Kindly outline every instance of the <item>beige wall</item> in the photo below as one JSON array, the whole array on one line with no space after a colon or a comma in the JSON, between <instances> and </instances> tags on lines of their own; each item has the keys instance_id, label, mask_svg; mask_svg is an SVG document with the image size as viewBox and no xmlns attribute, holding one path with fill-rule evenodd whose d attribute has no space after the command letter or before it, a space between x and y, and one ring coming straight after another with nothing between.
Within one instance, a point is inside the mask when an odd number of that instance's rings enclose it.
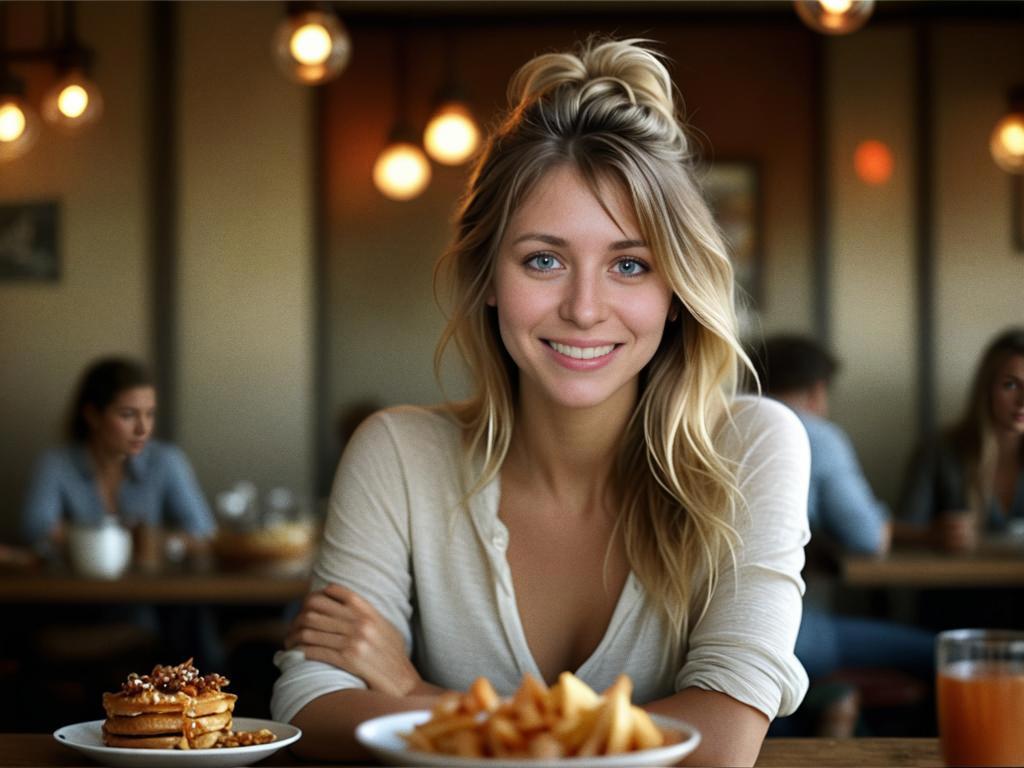
<instances>
[{"instance_id":1,"label":"beige wall","mask_svg":"<svg viewBox=\"0 0 1024 768\"><path fill-rule=\"evenodd\" d=\"M80 35L100 50L94 78L101 84L107 108L103 120L73 139L46 128L29 154L0 167L0 204L56 199L60 203L61 276L58 282L0 282L0 534L13 531L31 463L40 451L60 440L65 405L79 373L97 355L121 352L149 359L151 330L147 233L146 141L143 91L146 72L146 7L141 4L86 4L79 8ZM25 46L41 44L34 23L39 6L11 4L11 42ZM30 78L30 99L34 104L52 78L46 65L19 66L16 71Z\"/></svg>"},{"instance_id":2,"label":"beige wall","mask_svg":"<svg viewBox=\"0 0 1024 768\"><path fill-rule=\"evenodd\" d=\"M894 504L902 479L904 457L917 437L914 398L917 384L914 244L915 202L913 118L914 86L913 33L909 26L877 29L869 27L854 35L829 41L827 51L829 92L828 121L832 183L830 193L832 284L831 318L833 348L843 364L833 391L833 417L851 434L866 472L879 496ZM853 157L858 143L873 138L889 146L895 161L890 182L874 186L861 181L854 172Z\"/></svg>"},{"instance_id":3,"label":"beige wall","mask_svg":"<svg viewBox=\"0 0 1024 768\"><path fill-rule=\"evenodd\" d=\"M180 173L180 314L178 384L180 395L180 442L191 457L205 489L212 495L245 478L264 490L278 484L308 494L312 475L312 240L313 236L311 90L289 82L277 71L269 54L272 33L283 12L277 3L185 3L177 6L181 15L179 147Z\"/></svg>"}]
</instances>

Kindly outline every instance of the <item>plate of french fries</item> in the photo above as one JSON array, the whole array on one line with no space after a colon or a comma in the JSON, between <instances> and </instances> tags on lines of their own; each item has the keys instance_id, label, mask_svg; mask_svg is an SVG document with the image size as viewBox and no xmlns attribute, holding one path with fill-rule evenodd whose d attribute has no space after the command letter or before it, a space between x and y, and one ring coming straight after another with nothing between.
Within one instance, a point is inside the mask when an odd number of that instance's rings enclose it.
<instances>
[{"instance_id":1,"label":"plate of french fries","mask_svg":"<svg viewBox=\"0 0 1024 768\"><path fill-rule=\"evenodd\" d=\"M468 691L444 693L431 710L397 713L368 720L357 727L356 738L382 762L393 765L424 766L451 766L455 768L540 768L573 766L603 768L674 765L698 746L701 735L691 724L649 713L631 703L632 681L623 674L600 695L572 673L564 672L551 687L528 673L512 697L500 698L487 678L477 678Z\"/></svg>"}]
</instances>

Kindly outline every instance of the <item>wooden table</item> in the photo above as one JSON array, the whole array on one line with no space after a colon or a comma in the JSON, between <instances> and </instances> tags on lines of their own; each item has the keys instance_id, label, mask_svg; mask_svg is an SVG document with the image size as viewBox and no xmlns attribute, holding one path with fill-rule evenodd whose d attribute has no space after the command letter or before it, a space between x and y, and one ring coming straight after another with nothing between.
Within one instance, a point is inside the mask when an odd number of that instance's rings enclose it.
<instances>
[{"instance_id":1,"label":"wooden table","mask_svg":"<svg viewBox=\"0 0 1024 768\"><path fill-rule=\"evenodd\" d=\"M840 740L808 738L804 739L767 739L756 766L767 768L872 768L912 766L926 768L943 765L939 754L937 739L907 739L901 738ZM69 748L55 742L49 734L0 734L0 766L18 766L22 768L49 766L95 768L95 764ZM298 761L286 749L257 764L265 767L300 766L314 768L315 764Z\"/></svg>"},{"instance_id":2,"label":"wooden table","mask_svg":"<svg viewBox=\"0 0 1024 768\"><path fill-rule=\"evenodd\" d=\"M0 570L0 604L130 604L134 603L163 604L183 603L196 604L282 604L304 596L308 589L308 575L304 568L285 570L224 570L210 564L193 568L172 568L154 572L130 572L119 579L107 580L83 578L64 569L29 568Z\"/></svg>"},{"instance_id":3,"label":"wooden table","mask_svg":"<svg viewBox=\"0 0 1024 768\"><path fill-rule=\"evenodd\" d=\"M1024 587L1024 549L992 546L979 549L976 553L961 555L923 549L895 551L884 557L847 556L841 560L843 584L859 587L911 587L915 588L974 587Z\"/></svg>"}]
</instances>

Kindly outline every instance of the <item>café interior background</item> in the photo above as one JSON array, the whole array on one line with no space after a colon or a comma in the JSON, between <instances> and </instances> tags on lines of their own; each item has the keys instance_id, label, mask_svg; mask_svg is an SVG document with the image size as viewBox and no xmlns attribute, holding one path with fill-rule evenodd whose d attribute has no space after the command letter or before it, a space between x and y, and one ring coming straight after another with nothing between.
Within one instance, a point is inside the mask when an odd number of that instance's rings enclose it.
<instances>
[{"instance_id":1,"label":"caf\u00e9 interior background","mask_svg":"<svg viewBox=\"0 0 1024 768\"><path fill-rule=\"evenodd\" d=\"M0 204L56 199L60 205L58 281L0 281L0 537L12 538L30 465L41 450L58 441L69 393L86 363L113 351L170 364L162 393L170 407L162 429L186 450L209 497L245 478L265 489L281 484L312 497L324 495L336 457L335 418L355 401L431 403L441 396L432 374L432 352L443 321L431 291L432 265L449 238L451 214L468 169L434 166L431 186L412 202L387 201L373 186L370 171L395 119L396 44L404 39L409 69L408 115L422 128L442 77L443 49L450 47L472 108L484 126L491 122L514 68L535 52L564 47L591 31L641 35L663 43L692 121L717 159L754 161L761 175L762 292L758 308L763 331L820 332L815 290L824 285L829 339L844 365L834 392L834 417L851 433L870 480L884 500L895 503L905 461L918 435L919 345L929 336L935 353L933 417L941 424L959 413L978 352L997 329L1024 321L1024 256L1011 241L1011 181L989 156L989 131L1007 107L1007 92L1024 81L1024 4L880 4L866 27L847 37L823 38L804 27L787 3L335 3L353 41L352 59L341 77L318 91L286 80L272 60L269 41L284 11L280 2L182 3L159 12L153 4L92 2L78 5L79 36L97 51L94 75L106 100L102 120L74 139L45 130L29 154L0 166ZM894 156L893 176L882 185L867 185L854 174L852 152L866 138L884 141ZM9 3L8 47L37 46L44 32L40 2ZM932 327L919 328L922 236L931 280ZM50 67L18 66L32 99L53 79ZM173 279L155 276L157 251L163 254ZM921 141L930 141L926 169L920 163ZM918 100L922 76L931 92ZM921 134L922 108L931 128Z\"/></svg>"}]
</instances>

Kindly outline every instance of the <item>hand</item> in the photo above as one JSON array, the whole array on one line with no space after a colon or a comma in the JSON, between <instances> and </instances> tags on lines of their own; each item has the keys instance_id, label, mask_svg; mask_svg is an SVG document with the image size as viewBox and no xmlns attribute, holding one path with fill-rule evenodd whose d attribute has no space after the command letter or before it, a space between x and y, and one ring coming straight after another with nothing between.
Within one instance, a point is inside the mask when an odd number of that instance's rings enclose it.
<instances>
[{"instance_id":1,"label":"hand","mask_svg":"<svg viewBox=\"0 0 1024 768\"><path fill-rule=\"evenodd\" d=\"M978 524L975 515L969 510L950 510L942 513L936 523L936 535L940 546L947 551L955 553L963 553L970 552L976 549L978 542Z\"/></svg>"},{"instance_id":2,"label":"hand","mask_svg":"<svg viewBox=\"0 0 1024 768\"><path fill-rule=\"evenodd\" d=\"M403 638L395 627L381 616L375 608L353 591L336 584L307 596L301 611L293 621L285 641L285 647L301 649L309 659L331 664L363 679L369 689L396 696L405 696L426 687L407 655Z\"/></svg>"}]
</instances>

